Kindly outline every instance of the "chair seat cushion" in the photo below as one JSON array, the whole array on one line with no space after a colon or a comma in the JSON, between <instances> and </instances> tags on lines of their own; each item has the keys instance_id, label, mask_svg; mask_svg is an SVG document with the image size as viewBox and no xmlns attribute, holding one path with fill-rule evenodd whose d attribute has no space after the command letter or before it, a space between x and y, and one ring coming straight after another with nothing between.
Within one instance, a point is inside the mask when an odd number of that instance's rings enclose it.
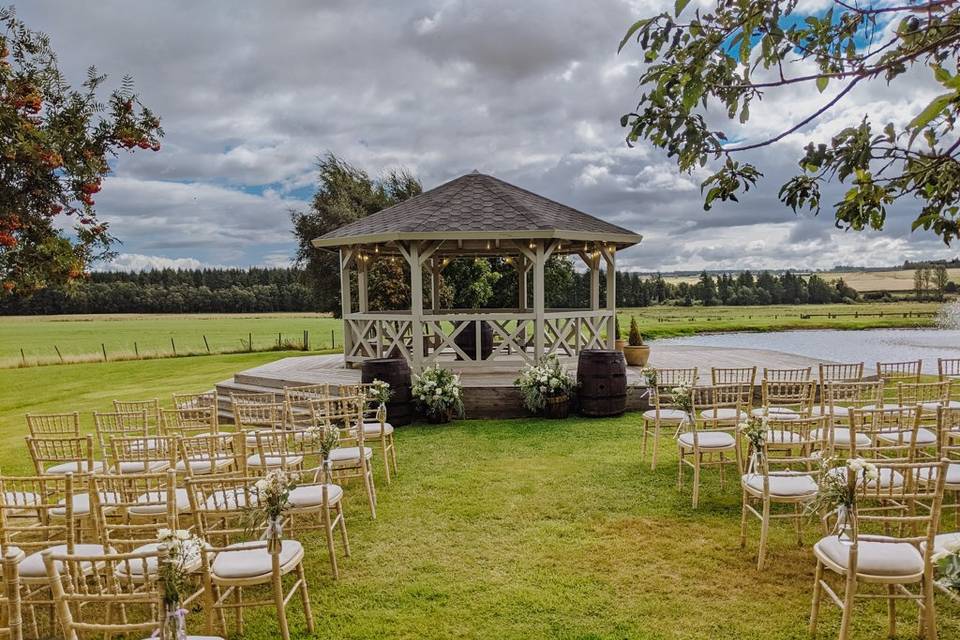
<instances>
[{"instance_id":1,"label":"chair seat cushion","mask_svg":"<svg viewBox=\"0 0 960 640\"><path fill-rule=\"evenodd\" d=\"M669 422L678 423L683 422L689 418L686 413L679 409L667 408L659 410L659 417L661 422ZM644 420L653 421L657 420L657 413L656 409L650 409L642 413Z\"/></svg>"},{"instance_id":2,"label":"chair seat cushion","mask_svg":"<svg viewBox=\"0 0 960 640\"><path fill-rule=\"evenodd\" d=\"M86 492L72 495L72 508L74 517L87 515L91 513L91 506L90 495ZM120 496L113 492L103 492L98 494L101 502L105 504L116 504L121 501ZM58 517L64 517L66 514L65 500L60 500L57 506L50 509L51 515Z\"/></svg>"},{"instance_id":3,"label":"chair seat cushion","mask_svg":"<svg viewBox=\"0 0 960 640\"><path fill-rule=\"evenodd\" d=\"M256 542L242 542L231 545L217 554L211 566L211 571L214 578L229 579L241 579L270 576L272 564L271 556L265 547L263 542ZM292 540L281 540L280 563L282 567L298 561L303 557L303 547L299 542ZM258 547L250 549L246 547Z\"/></svg>"},{"instance_id":4,"label":"chair seat cushion","mask_svg":"<svg viewBox=\"0 0 960 640\"><path fill-rule=\"evenodd\" d=\"M839 427L833 427L833 443L837 445L848 446L851 444L850 433L850 429ZM811 432L811 436L817 440L826 440L829 435L829 431L816 429ZM858 446L870 446L871 442L870 438L862 433L857 433L856 437Z\"/></svg>"},{"instance_id":5,"label":"chair seat cushion","mask_svg":"<svg viewBox=\"0 0 960 640\"><path fill-rule=\"evenodd\" d=\"M167 495L166 491L144 493L137 498L137 502L142 504L142 506L133 505L128 508L129 513L137 515L154 515L166 513L167 509L166 504ZM185 488L177 488L175 491L175 498L176 508L178 512L189 512L190 508L189 494Z\"/></svg>"},{"instance_id":6,"label":"chair seat cushion","mask_svg":"<svg viewBox=\"0 0 960 640\"><path fill-rule=\"evenodd\" d=\"M934 554L944 553L948 552L947 545L950 544L952 549L960 546L960 532L954 532L950 533L944 533L936 535L934 539ZM922 550L925 543L922 543L921 550Z\"/></svg>"},{"instance_id":7,"label":"chair seat cushion","mask_svg":"<svg viewBox=\"0 0 960 640\"><path fill-rule=\"evenodd\" d=\"M861 539L858 544L858 557L856 570L858 574L874 576L891 577L901 576L906 577L922 574L924 570L924 558L913 544L902 542L885 542ZM814 546L815 554L844 569L849 569L849 554L851 546L842 542L835 534L821 539Z\"/></svg>"},{"instance_id":8,"label":"chair seat cushion","mask_svg":"<svg viewBox=\"0 0 960 640\"><path fill-rule=\"evenodd\" d=\"M775 429L768 429L764 436L767 443L775 445L780 444L795 444L803 442L803 438L798 434L787 430Z\"/></svg>"},{"instance_id":9,"label":"chair seat cushion","mask_svg":"<svg viewBox=\"0 0 960 640\"><path fill-rule=\"evenodd\" d=\"M217 490L210 493L205 502L205 508L212 510L222 509L225 510L233 510L245 508L245 507L255 505L258 500L254 489L247 493L240 489L233 490L227 489L225 490Z\"/></svg>"},{"instance_id":10,"label":"chair seat cushion","mask_svg":"<svg viewBox=\"0 0 960 640\"><path fill-rule=\"evenodd\" d=\"M892 403L872 404L863 405L862 409L868 411L872 411L880 409L887 410L898 409L903 408L899 403Z\"/></svg>"},{"instance_id":11,"label":"chair seat cushion","mask_svg":"<svg viewBox=\"0 0 960 640\"><path fill-rule=\"evenodd\" d=\"M816 417L828 415L839 416L849 416L849 408L844 406L836 406L830 407L829 405L824 407L816 406L812 407L811 414Z\"/></svg>"},{"instance_id":12,"label":"chair seat cushion","mask_svg":"<svg viewBox=\"0 0 960 640\"><path fill-rule=\"evenodd\" d=\"M381 433L381 424L378 422L364 422L364 435L368 437L378 437ZM393 433L394 429L389 422L385 422L382 426L382 433L385 435Z\"/></svg>"},{"instance_id":13,"label":"chair seat cushion","mask_svg":"<svg viewBox=\"0 0 960 640\"><path fill-rule=\"evenodd\" d=\"M43 560L42 551L38 551L27 556L19 563L18 567L20 576L26 578L45 578L47 574ZM105 549L102 545L94 544L74 544L74 554L79 555L84 555L97 556L105 554ZM67 553L67 545L56 545L46 549L58 554L63 554ZM61 562L55 562L56 566L62 570L63 567Z\"/></svg>"},{"instance_id":14,"label":"chair seat cushion","mask_svg":"<svg viewBox=\"0 0 960 640\"><path fill-rule=\"evenodd\" d=\"M960 485L960 463L950 463L947 469L945 481L947 485ZM930 477L935 481L938 474L936 468L927 467L923 467L915 470L917 478L923 483L927 483Z\"/></svg>"},{"instance_id":15,"label":"chair seat cushion","mask_svg":"<svg viewBox=\"0 0 960 640\"><path fill-rule=\"evenodd\" d=\"M698 444L701 449L720 449L735 448L735 439L731 434L723 431L699 431L697 434L697 440ZM694 444L694 434L691 432L687 432L680 435L678 438L679 443L686 448L693 448Z\"/></svg>"},{"instance_id":16,"label":"chair seat cushion","mask_svg":"<svg viewBox=\"0 0 960 640\"><path fill-rule=\"evenodd\" d=\"M877 439L885 443L894 444L900 443L907 444L911 443L914 434L910 431L898 431L882 432L876 434ZM936 434L932 431L928 429L921 427L917 429L916 440L916 445L931 445L936 444L937 438Z\"/></svg>"},{"instance_id":17,"label":"chair seat cushion","mask_svg":"<svg viewBox=\"0 0 960 640\"><path fill-rule=\"evenodd\" d=\"M751 414L756 417L760 417L767 416L774 419L784 420L797 419L801 416L796 410L786 407L772 406L766 408L760 407L752 409Z\"/></svg>"},{"instance_id":18,"label":"chair seat cushion","mask_svg":"<svg viewBox=\"0 0 960 640\"><path fill-rule=\"evenodd\" d=\"M303 456L297 455L288 455L284 457L277 455L270 455L262 456L258 453L248 456L247 461L248 466L259 467L280 467L285 466L289 468L299 466L303 461Z\"/></svg>"},{"instance_id":19,"label":"chair seat cushion","mask_svg":"<svg viewBox=\"0 0 960 640\"><path fill-rule=\"evenodd\" d=\"M153 575L157 574L158 561L158 557L151 556L146 558L131 560L127 562L120 563L117 568L117 572L122 575L136 576ZM201 555L197 554L193 557L183 564L184 571L193 572L200 568L202 561ZM132 553L156 553L161 543L151 542L133 549Z\"/></svg>"},{"instance_id":20,"label":"chair seat cushion","mask_svg":"<svg viewBox=\"0 0 960 640\"><path fill-rule=\"evenodd\" d=\"M118 467L120 473L125 474L148 473L163 471L169 467L169 463L165 461L154 460L152 461L125 461L119 462Z\"/></svg>"},{"instance_id":21,"label":"chair seat cushion","mask_svg":"<svg viewBox=\"0 0 960 640\"><path fill-rule=\"evenodd\" d=\"M921 410L927 413L935 413L940 406L945 406L946 408L960 408L960 401L954 400L950 400L944 405L944 403L937 401L920 403Z\"/></svg>"},{"instance_id":22,"label":"chair seat cushion","mask_svg":"<svg viewBox=\"0 0 960 640\"><path fill-rule=\"evenodd\" d=\"M323 504L322 491L322 485L300 485L293 489L289 494L288 501L293 508L307 508L319 506ZM326 484L329 504L335 504L342 498L343 492L342 488L338 485L334 484Z\"/></svg>"},{"instance_id":23,"label":"chair seat cushion","mask_svg":"<svg viewBox=\"0 0 960 640\"><path fill-rule=\"evenodd\" d=\"M780 475L774 474L768 476L768 484L771 496L791 497L814 496L818 490L818 485L811 475L798 473ZM759 494L763 494L763 475L756 473L742 475L742 483L748 488Z\"/></svg>"},{"instance_id":24,"label":"chair seat cushion","mask_svg":"<svg viewBox=\"0 0 960 640\"><path fill-rule=\"evenodd\" d=\"M209 474L214 470L220 470L230 466L233 462L233 458L220 458L198 457L194 456L187 460L179 460L176 464L175 469L179 472L186 472L189 464L189 469L192 474L199 475Z\"/></svg>"},{"instance_id":25,"label":"chair seat cushion","mask_svg":"<svg viewBox=\"0 0 960 640\"><path fill-rule=\"evenodd\" d=\"M30 506L40 504L40 498L38 494L32 492L16 491L5 491L3 495L4 504L8 506Z\"/></svg>"},{"instance_id":26,"label":"chair seat cushion","mask_svg":"<svg viewBox=\"0 0 960 640\"><path fill-rule=\"evenodd\" d=\"M334 449L330 452L329 457L330 462L335 466L346 466L352 463L359 463L360 459L360 451L358 447L344 447ZM368 460L372 458L373 450L369 447L364 447L364 457Z\"/></svg>"},{"instance_id":27,"label":"chair seat cushion","mask_svg":"<svg viewBox=\"0 0 960 640\"><path fill-rule=\"evenodd\" d=\"M885 467L879 469L879 485L881 488L900 487L904 485L904 478L901 473L889 468ZM838 476L844 479L847 479L847 467L838 467L830 470L828 473ZM877 485L877 480L869 480L866 487L875 488Z\"/></svg>"},{"instance_id":28,"label":"chair seat cushion","mask_svg":"<svg viewBox=\"0 0 960 640\"><path fill-rule=\"evenodd\" d=\"M744 420L749 417L747 413L733 408L721 408L717 409L708 409L701 411L700 415L702 419L709 420Z\"/></svg>"},{"instance_id":29,"label":"chair seat cushion","mask_svg":"<svg viewBox=\"0 0 960 640\"><path fill-rule=\"evenodd\" d=\"M48 468L44 472L45 475L59 475L69 473L101 473L104 469L104 463L101 461L94 461L91 469L87 461L73 461L58 464Z\"/></svg>"}]
</instances>

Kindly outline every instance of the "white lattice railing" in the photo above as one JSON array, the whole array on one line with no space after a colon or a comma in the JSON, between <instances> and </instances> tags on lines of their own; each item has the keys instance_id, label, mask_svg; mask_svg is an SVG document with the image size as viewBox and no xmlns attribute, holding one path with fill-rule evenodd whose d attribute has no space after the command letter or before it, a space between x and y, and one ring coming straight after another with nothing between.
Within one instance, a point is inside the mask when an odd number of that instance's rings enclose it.
<instances>
[{"instance_id":1,"label":"white lattice railing","mask_svg":"<svg viewBox=\"0 0 960 640\"><path fill-rule=\"evenodd\" d=\"M488 366L509 361L516 365L534 362L536 357L536 315L531 311L499 311L493 312L447 312L421 316L422 352L414 358L414 321L409 314L377 313L354 313L345 318L345 330L349 336L346 360L355 364L371 358L390 357L404 357L413 366L431 366L438 363L456 361L459 368ZM541 342L543 355L577 356L582 349L606 348L606 329L613 312L605 310L563 310L545 312ZM481 322L489 327L493 336L492 352L483 358ZM471 353L456 342L466 332L474 332L471 343L478 346Z\"/></svg>"}]
</instances>

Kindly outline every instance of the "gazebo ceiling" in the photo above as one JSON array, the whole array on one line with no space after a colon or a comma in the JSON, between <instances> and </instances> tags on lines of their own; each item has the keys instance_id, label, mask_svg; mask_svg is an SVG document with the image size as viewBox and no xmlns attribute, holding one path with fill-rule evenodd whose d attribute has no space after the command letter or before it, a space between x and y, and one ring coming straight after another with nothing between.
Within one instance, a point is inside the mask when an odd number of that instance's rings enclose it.
<instances>
[{"instance_id":1,"label":"gazebo ceiling","mask_svg":"<svg viewBox=\"0 0 960 640\"><path fill-rule=\"evenodd\" d=\"M572 243L606 243L621 248L639 243L643 237L626 229L487 175L474 172L452 180L422 194L342 227L312 241L314 247L329 249L354 245L383 245L384 252L392 253L391 246L398 242L428 240L445 241L437 254L477 253L503 254L511 250L510 243L539 239L569 241L571 246L558 248L565 254L580 249Z\"/></svg>"}]
</instances>

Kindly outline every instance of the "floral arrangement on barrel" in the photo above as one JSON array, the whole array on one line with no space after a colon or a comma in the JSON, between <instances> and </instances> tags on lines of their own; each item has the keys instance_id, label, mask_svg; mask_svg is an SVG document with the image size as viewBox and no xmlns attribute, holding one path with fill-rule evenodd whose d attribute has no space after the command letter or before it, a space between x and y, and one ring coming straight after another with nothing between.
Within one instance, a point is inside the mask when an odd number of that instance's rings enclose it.
<instances>
[{"instance_id":1,"label":"floral arrangement on barrel","mask_svg":"<svg viewBox=\"0 0 960 640\"><path fill-rule=\"evenodd\" d=\"M413 376L412 394L418 409L424 414L431 423L439 424L448 422L454 417L462 417L464 412L462 397L462 388L459 376L438 366L425 369L422 374Z\"/></svg>"},{"instance_id":2,"label":"floral arrangement on barrel","mask_svg":"<svg viewBox=\"0 0 960 640\"><path fill-rule=\"evenodd\" d=\"M960 596L960 534L954 534L947 538L943 545L943 550L935 554L932 559L937 571L939 584L949 591Z\"/></svg>"},{"instance_id":3,"label":"floral arrangement on barrel","mask_svg":"<svg viewBox=\"0 0 960 640\"><path fill-rule=\"evenodd\" d=\"M387 418L386 404L392 396L393 392L389 383L375 378L367 389L367 400L378 404L376 418L381 424L385 422Z\"/></svg>"},{"instance_id":4,"label":"floral arrangement on barrel","mask_svg":"<svg viewBox=\"0 0 960 640\"><path fill-rule=\"evenodd\" d=\"M520 375L513 383L519 387L524 406L533 413L543 412L547 417L564 419L569 415L571 392L576 386L576 382L564 368L556 356L552 355L543 359L536 365L529 365L522 370Z\"/></svg>"},{"instance_id":5,"label":"floral arrangement on barrel","mask_svg":"<svg viewBox=\"0 0 960 640\"><path fill-rule=\"evenodd\" d=\"M281 548L283 519L285 510L289 507L289 494L297 485L295 478L282 469L273 469L255 483L253 505L247 508L248 530L255 531L265 527L260 539L267 541L267 549L271 554L280 552Z\"/></svg>"},{"instance_id":6,"label":"floral arrangement on barrel","mask_svg":"<svg viewBox=\"0 0 960 640\"><path fill-rule=\"evenodd\" d=\"M870 461L860 458L852 458L843 463L831 458L823 458L815 453L814 457L818 457L820 466L819 489L815 497L807 506L807 512L813 515L819 515L825 522L835 515L836 521L833 531L843 544L852 544L852 520L856 499L856 488L858 483L876 481L879 477L878 468Z\"/></svg>"},{"instance_id":7,"label":"floral arrangement on barrel","mask_svg":"<svg viewBox=\"0 0 960 640\"><path fill-rule=\"evenodd\" d=\"M635 317L631 317L630 327L627 344L624 348L624 356L628 365L645 367L649 359L650 351L650 347L644 343L639 327Z\"/></svg>"},{"instance_id":8,"label":"floral arrangement on barrel","mask_svg":"<svg viewBox=\"0 0 960 640\"><path fill-rule=\"evenodd\" d=\"M738 425L738 429L748 442L748 457L749 463L747 473L750 474L757 473L762 467L765 440L769 429L767 416L752 416Z\"/></svg>"},{"instance_id":9,"label":"floral arrangement on barrel","mask_svg":"<svg viewBox=\"0 0 960 640\"><path fill-rule=\"evenodd\" d=\"M203 543L191 531L162 529L158 531L159 546L158 570L159 586L164 610L162 614L160 628L156 634L161 640L183 640L187 639L186 620L187 610L183 605L189 593L191 582L190 575L200 566Z\"/></svg>"}]
</instances>

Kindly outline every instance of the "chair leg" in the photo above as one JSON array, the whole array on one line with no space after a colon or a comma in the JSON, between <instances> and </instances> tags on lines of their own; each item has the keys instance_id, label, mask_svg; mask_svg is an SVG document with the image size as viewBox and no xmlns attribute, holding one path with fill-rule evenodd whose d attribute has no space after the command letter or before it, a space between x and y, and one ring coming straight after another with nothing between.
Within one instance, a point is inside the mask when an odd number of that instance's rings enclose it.
<instances>
[{"instance_id":1,"label":"chair leg","mask_svg":"<svg viewBox=\"0 0 960 640\"><path fill-rule=\"evenodd\" d=\"M321 513L322 521L326 538L331 568L334 579L339 579L339 574L334 543L334 533L330 515L330 506L324 506Z\"/></svg>"},{"instance_id":2,"label":"chair leg","mask_svg":"<svg viewBox=\"0 0 960 640\"><path fill-rule=\"evenodd\" d=\"M282 577L277 566L275 564L272 580L272 586L276 612L280 628L280 633L282 640L290 640L289 629L284 600L284 591L282 581Z\"/></svg>"},{"instance_id":3,"label":"chair leg","mask_svg":"<svg viewBox=\"0 0 960 640\"><path fill-rule=\"evenodd\" d=\"M758 571L764 569L767 541L769 532L770 516L770 502L768 498L764 498L763 502L761 530L760 537L757 566Z\"/></svg>"},{"instance_id":4,"label":"chair leg","mask_svg":"<svg viewBox=\"0 0 960 640\"><path fill-rule=\"evenodd\" d=\"M699 453L694 453L693 491L692 500L692 506L694 509L698 508L700 483L700 476L702 457Z\"/></svg>"},{"instance_id":5,"label":"chair leg","mask_svg":"<svg viewBox=\"0 0 960 640\"><path fill-rule=\"evenodd\" d=\"M846 577L846 581L842 614L839 636L839 640L846 640L849 636L854 606L854 600L857 589L857 583L855 574L849 572Z\"/></svg>"},{"instance_id":6,"label":"chair leg","mask_svg":"<svg viewBox=\"0 0 960 640\"><path fill-rule=\"evenodd\" d=\"M794 521L797 535L797 539L798 547L803 547L803 533L802 520L803 514L800 507L799 502L794 505L795 516Z\"/></svg>"},{"instance_id":7,"label":"chair leg","mask_svg":"<svg viewBox=\"0 0 960 640\"><path fill-rule=\"evenodd\" d=\"M315 630L315 624L312 611L303 563L302 562L296 566L297 576L300 583L299 589L301 593L302 602L307 626L308 633L312 635Z\"/></svg>"},{"instance_id":8,"label":"chair leg","mask_svg":"<svg viewBox=\"0 0 960 640\"><path fill-rule=\"evenodd\" d=\"M923 601L923 607L921 613L925 623L926 630L919 635L927 640L937 640L938 632L937 634L933 571L929 568L921 584Z\"/></svg>"},{"instance_id":9,"label":"chair leg","mask_svg":"<svg viewBox=\"0 0 960 640\"><path fill-rule=\"evenodd\" d=\"M342 500L336 504L336 509L338 516L340 532L345 551L345 557L351 557L350 549L345 521L344 510L343 511Z\"/></svg>"},{"instance_id":10,"label":"chair leg","mask_svg":"<svg viewBox=\"0 0 960 640\"><path fill-rule=\"evenodd\" d=\"M816 564L812 602L809 623L809 630L810 634L815 634L817 630L817 626L822 592L821 581L823 577L824 567L821 561L818 559Z\"/></svg>"},{"instance_id":11,"label":"chair leg","mask_svg":"<svg viewBox=\"0 0 960 640\"><path fill-rule=\"evenodd\" d=\"M742 493L741 520L740 533L740 548L745 550L746 546L747 523L748 513L748 502L749 498L747 493L744 489Z\"/></svg>"},{"instance_id":12,"label":"chair leg","mask_svg":"<svg viewBox=\"0 0 960 640\"><path fill-rule=\"evenodd\" d=\"M642 430L641 453L641 461L646 459L646 455L647 446L648 430L648 423L645 419L642 422Z\"/></svg>"},{"instance_id":13,"label":"chair leg","mask_svg":"<svg viewBox=\"0 0 960 640\"><path fill-rule=\"evenodd\" d=\"M683 473L684 457L684 452L681 447L678 451L678 466L677 489L678 491L682 491L683 485Z\"/></svg>"},{"instance_id":14,"label":"chair leg","mask_svg":"<svg viewBox=\"0 0 960 640\"><path fill-rule=\"evenodd\" d=\"M371 471L369 466L364 465L363 472L363 477L366 491L368 496L368 500L372 518L376 520L376 501L375 490Z\"/></svg>"},{"instance_id":15,"label":"chair leg","mask_svg":"<svg viewBox=\"0 0 960 640\"><path fill-rule=\"evenodd\" d=\"M389 457L386 436L382 435L380 440L381 444L382 454L385 472L385 476L387 484L391 484L390 458Z\"/></svg>"},{"instance_id":16,"label":"chair leg","mask_svg":"<svg viewBox=\"0 0 960 640\"><path fill-rule=\"evenodd\" d=\"M896 634L896 586L893 584L887 584L887 591L888 595L887 602L888 624L888 637L893 638ZM922 621L923 617L922 609L921 611L920 617L921 619L921 630L923 625ZM921 631L921 638L922 636L922 629Z\"/></svg>"},{"instance_id":17,"label":"chair leg","mask_svg":"<svg viewBox=\"0 0 960 640\"><path fill-rule=\"evenodd\" d=\"M392 432L389 436L391 457L393 465L393 471L394 475L399 475L396 447L394 435Z\"/></svg>"},{"instance_id":18,"label":"chair leg","mask_svg":"<svg viewBox=\"0 0 960 640\"><path fill-rule=\"evenodd\" d=\"M238 586L234 588L234 604L237 605L235 611L235 624L238 635L243 635L244 631L243 600L242 587Z\"/></svg>"}]
</instances>

